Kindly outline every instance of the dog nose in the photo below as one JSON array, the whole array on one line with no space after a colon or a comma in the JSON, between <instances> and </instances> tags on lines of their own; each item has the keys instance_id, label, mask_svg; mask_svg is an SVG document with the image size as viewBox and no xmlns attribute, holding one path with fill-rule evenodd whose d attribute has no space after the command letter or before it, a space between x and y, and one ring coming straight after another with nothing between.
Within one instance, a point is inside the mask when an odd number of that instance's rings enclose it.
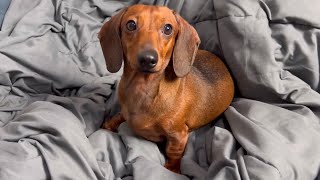
<instances>
[{"instance_id":1,"label":"dog nose","mask_svg":"<svg viewBox=\"0 0 320 180\"><path fill-rule=\"evenodd\" d=\"M156 51L154 50L149 50L141 52L138 56L138 60L139 68L143 71L148 71L155 67L157 65L158 59L158 55Z\"/></svg>"}]
</instances>

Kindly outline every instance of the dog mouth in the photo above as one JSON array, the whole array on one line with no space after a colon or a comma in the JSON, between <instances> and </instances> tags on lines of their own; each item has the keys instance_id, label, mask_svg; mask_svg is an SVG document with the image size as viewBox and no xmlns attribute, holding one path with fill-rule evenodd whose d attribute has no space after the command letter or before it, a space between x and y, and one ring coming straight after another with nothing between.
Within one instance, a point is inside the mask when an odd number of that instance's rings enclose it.
<instances>
[{"instance_id":1,"label":"dog mouth","mask_svg":"<svg viewBox=\"0 0 320 180\"><path fill-rule=\"evenodd\" d=\"M139 71L144 74L152 74L158 72L157 70L149 69L148 70L144 69L140 69Z\"/></svg>"}]
</instances>

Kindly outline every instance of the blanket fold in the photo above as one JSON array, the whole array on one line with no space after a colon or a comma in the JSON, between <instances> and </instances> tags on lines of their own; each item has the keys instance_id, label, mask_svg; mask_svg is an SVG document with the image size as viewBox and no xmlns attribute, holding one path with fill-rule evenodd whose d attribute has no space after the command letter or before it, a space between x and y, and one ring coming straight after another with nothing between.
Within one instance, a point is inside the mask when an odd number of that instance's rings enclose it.
<instances>
[{"instance_id":1,"label":"blanket fold","mask_svg":"<svg viewBox=\"0 0 320 180\"><path fill-rule=\"evenodd\" d=\"M305 2L284 0L227 0L223 1L187 0L128 0L124 1L98 0L12 0L3 22L0 35L0 179L127 179L267 179L319 179L320 157L320 128L319 61L320 23L319 2L315 0ZM114 114L118 111L116 88L122 72L114 74L108 73L97 35L102 24L121 9L137 3L164 5L178 12L197 29L201 40L200 48L211 51L223 59L232 74L238 89L236 97L231 105L219 119L191 133L181 164L181 174L173 173L162 167L166 160L162 149L156 144L134 135L125 122L121 125L117 134L99 128L105 117Z\"/></svg>"}]
</instances>

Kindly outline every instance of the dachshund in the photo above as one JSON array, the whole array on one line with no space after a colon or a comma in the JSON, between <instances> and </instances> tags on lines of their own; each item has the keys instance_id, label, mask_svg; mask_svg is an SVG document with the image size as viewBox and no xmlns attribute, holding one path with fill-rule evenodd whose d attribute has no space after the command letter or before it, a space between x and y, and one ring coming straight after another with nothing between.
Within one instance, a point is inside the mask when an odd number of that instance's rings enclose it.
<instances>
[{"instance_id":1,"label":"dachshund","mask_svg":"<svg viewBox=\"0 0 320 180\"><path fill-rule=\"evenodd\" d=\"M116 115L105 120L102 128L115 131L122 122L126 121L135 134L154 142L165 142L166 168L174 172L180 173L180 164L188 138L189 132L207 124L215 119L227 109L233 100L234 92L234 84L231 76L223 61L210 52L203 50L198 50L200 39L195 29L177 13L167 7L144 5L139 4L127 7L115 15L103 25L99 33L99 38L108 71L114 73L120 70L123 62L123 73L118 88L118 95L121 111Z\"/></svg>"}]
</instances>

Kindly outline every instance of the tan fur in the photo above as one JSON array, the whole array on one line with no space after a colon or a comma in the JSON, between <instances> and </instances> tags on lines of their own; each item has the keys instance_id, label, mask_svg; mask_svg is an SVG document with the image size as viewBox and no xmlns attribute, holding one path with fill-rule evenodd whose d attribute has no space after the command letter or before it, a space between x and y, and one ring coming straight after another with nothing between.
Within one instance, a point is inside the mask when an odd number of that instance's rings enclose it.
<instances>
[{"instance_id":1,"label":"tan fur","mask_svg":"<svg viewBox=\"0 0 320 180\"><path fill-rule=\"evenodd\" d=\"M122 11L103 26L100 32L100 40L105 57L107 66L113 66L108 68L112 70L119 70L122 60L122 56L118 55L117 59L109 56L110 50L104 49L113 45L106 41L107 38L111 42L119 40L122 42L116 42L119 51L123 54L124 71L119 86L119 100L121 107L121 113L105 121L103 128L116 131L118 126L125 120L135 133L149 140L156 142L160 142L166 140L166 152L167 160L165 167L175 172L180 172L180 163L188 137L188 132L198 128L212 121L225 111L232 101L234 92L234 85L231 76L223 63L218 57L207 51L197 49L200 42L198 35L192 26L191 26L177 14L165 7L161 7L141 5L134 5ZM157 52L159 59L157 64L154 68L152 73L144 73L139 71L137 67L137 57L138 53L147 48L152 48ZM135 32L128 32L126 29L126 24L130 20L136 20L138 28ZM169 36L164 36L160 29L166 24L171 24L173 28L173 33ZM118 28L118 37L112 37L117 30L112 30L112 28ZM115 23L120 26L112 27ZM110 31L114 33L109 34Z\"/></svg>"}]
</instances>

